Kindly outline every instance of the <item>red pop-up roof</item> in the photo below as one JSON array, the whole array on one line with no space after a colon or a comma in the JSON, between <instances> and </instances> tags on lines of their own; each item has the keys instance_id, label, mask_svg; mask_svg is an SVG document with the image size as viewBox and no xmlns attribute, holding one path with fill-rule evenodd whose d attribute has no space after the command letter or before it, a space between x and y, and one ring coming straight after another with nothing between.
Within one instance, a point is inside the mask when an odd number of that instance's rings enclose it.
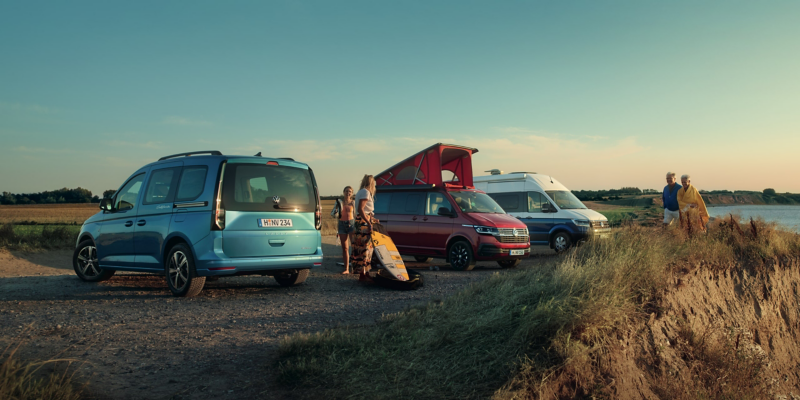
<instances>
[{"instance_id":1,"label":"red pop-up roof","mask_svg":"<svg viewBox=\"0 0 800 400\"><path fill-rule=\"evenodd\" d=\"M472 188L474 186L471 159L472 154L477 153L479 149L455 145L437 143L417 153L375 176L376 181L378 186L397 185L442 185Z\"/></svg>"}]
</instances>

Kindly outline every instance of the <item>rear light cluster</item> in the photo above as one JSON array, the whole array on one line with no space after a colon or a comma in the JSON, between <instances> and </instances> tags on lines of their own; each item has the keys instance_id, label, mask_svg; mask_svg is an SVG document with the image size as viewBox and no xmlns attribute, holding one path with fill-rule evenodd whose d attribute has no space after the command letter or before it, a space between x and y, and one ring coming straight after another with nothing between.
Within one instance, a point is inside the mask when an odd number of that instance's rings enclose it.
<instances>
[{"instance_id":1,"label":"rear light cluster","mask_svg":"<svg viewBox=\"0 0 800 400\"><path fill-rule=\"evenodd\" d=\"M212 212L212 217L211 230L223 230L225 227L225 211L221 204L223 178L225 171L226 163L223 163L220 171L218 187L217 188L217 195L214 204Z\"/></svg>"},{"instance_id":2,"label":"rear light cluster","mask_svg":"<svg viewBox=\"0 0 800 400\"><path fill-rule=\"evenodd\" d=\"M320 202L318 199L315 214L315 227L317 230L321 230L321 224L322 226L321 219L321 207Z\"/></svg>"}]
</instances>

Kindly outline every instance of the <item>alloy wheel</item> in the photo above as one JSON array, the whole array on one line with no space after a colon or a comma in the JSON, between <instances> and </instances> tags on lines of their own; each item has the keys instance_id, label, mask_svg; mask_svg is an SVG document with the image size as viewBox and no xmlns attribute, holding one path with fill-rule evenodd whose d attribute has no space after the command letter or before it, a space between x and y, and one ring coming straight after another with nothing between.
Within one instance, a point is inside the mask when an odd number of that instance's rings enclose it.
<instances>
[{"instance_id":1,"label":"alloy wheel","mask_svg":"<svg viewBox=\"0 0 800 400\"><path fill-rule=\"evenodd\" d=\"M451 250L450 259L452 263L460 268L464 268L468 263L469 255L465 246L459 243L453 246Z\"/></svg>"},{"instance_id":2,"label":"alloy wheel","mask_svg":"<svg viewBox=\"0 0 800 400\"><path fill-rule=\"evenodd\" d=\"M175 251L169 261L168 268L170 282L176 290L182 290L188 281L189 279L189 264L186 255L180 251Z\"/></svg>"},{"instance_id":3,"label":"alloy wheel","mask_svg":"<svg viewBox=\"0 0 800 400\"><path fill-rule=\"evenodd\" d=\"M555 238L555 247L558 252L561 252L567 249L568 246L567 239L563 236L560 235Z\"/></svg>"},{"instance_id":4,"label":"alloy wheel","mask_svg":"<svg viewBox=\"0 0 800 400\"><path fill-rule=\"evenodd\" d=\"M98 263L96 247L92 246L84 246L79 252L77 258L79 264L80 272L87 277L97 277L101 272Z\"/></svg>"}]
</instances>

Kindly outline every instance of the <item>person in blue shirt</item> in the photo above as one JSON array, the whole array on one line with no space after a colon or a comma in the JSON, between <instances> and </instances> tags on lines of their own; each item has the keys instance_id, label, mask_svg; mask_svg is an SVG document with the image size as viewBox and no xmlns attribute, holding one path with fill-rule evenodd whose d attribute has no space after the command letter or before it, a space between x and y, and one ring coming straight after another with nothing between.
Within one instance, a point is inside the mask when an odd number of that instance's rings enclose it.
<instances>
[{"instance_id":1,"label":"person in blue shirt","mask_svg":"<svg viewBox=\"0 0 800 400\"><path fill-rule=\"evenodd\" d=\"M682 186L676 183L676 174L673 172L668 172L666 175L667 186L665 186L662 195L664 211L664 218L663 222L665 227L669 225L674 221L679 221L680 217L679 204L677 198L678 193Z\"/></svg>"}]
</instances>

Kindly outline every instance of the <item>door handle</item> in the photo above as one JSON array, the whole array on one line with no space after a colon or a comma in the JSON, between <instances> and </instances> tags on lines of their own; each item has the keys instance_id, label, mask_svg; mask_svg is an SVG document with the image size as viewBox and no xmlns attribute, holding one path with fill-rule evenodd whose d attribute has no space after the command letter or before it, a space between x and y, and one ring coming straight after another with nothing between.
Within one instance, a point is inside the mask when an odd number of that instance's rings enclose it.
<instances>
[{"instance_id":1,"label":"door handle","mask_svg":"<svg viewBox=\"0 0 800 400\"><path fill-rule=\"evenodd\" d=\"M423 217L422 219L423 221L427 221L429 219L427 217Z\"/></svg>"},{"instance_id":2,"label":"door handle","mask_svg":"<svg viewBox=\"0 0 800 400\"><path fill-rule=\"evenodd\" d=\"M417 219L417 217L415 216L411 218L413 219L411 220L416 221Z\"/></svg>"},{"instance_id":3,"label":"door handle","mask_svg":"<svg viewBox=\"0 0 800 400\"><path fill-rule=\"evenodd\" d=\"M146 224L146 220L139 220L137 223L138 226L144 226Z\"/></svg>"},{"instance_id":4,"label":"door handle","mask_svg":"<svg viewBox=\"0 0 800 400\"><path fill-rule=\"evenodd\" d=\"M133 221L126 221L125 226L127 227L131 227L133 225Z\"/></svg>"}]
</instances>

